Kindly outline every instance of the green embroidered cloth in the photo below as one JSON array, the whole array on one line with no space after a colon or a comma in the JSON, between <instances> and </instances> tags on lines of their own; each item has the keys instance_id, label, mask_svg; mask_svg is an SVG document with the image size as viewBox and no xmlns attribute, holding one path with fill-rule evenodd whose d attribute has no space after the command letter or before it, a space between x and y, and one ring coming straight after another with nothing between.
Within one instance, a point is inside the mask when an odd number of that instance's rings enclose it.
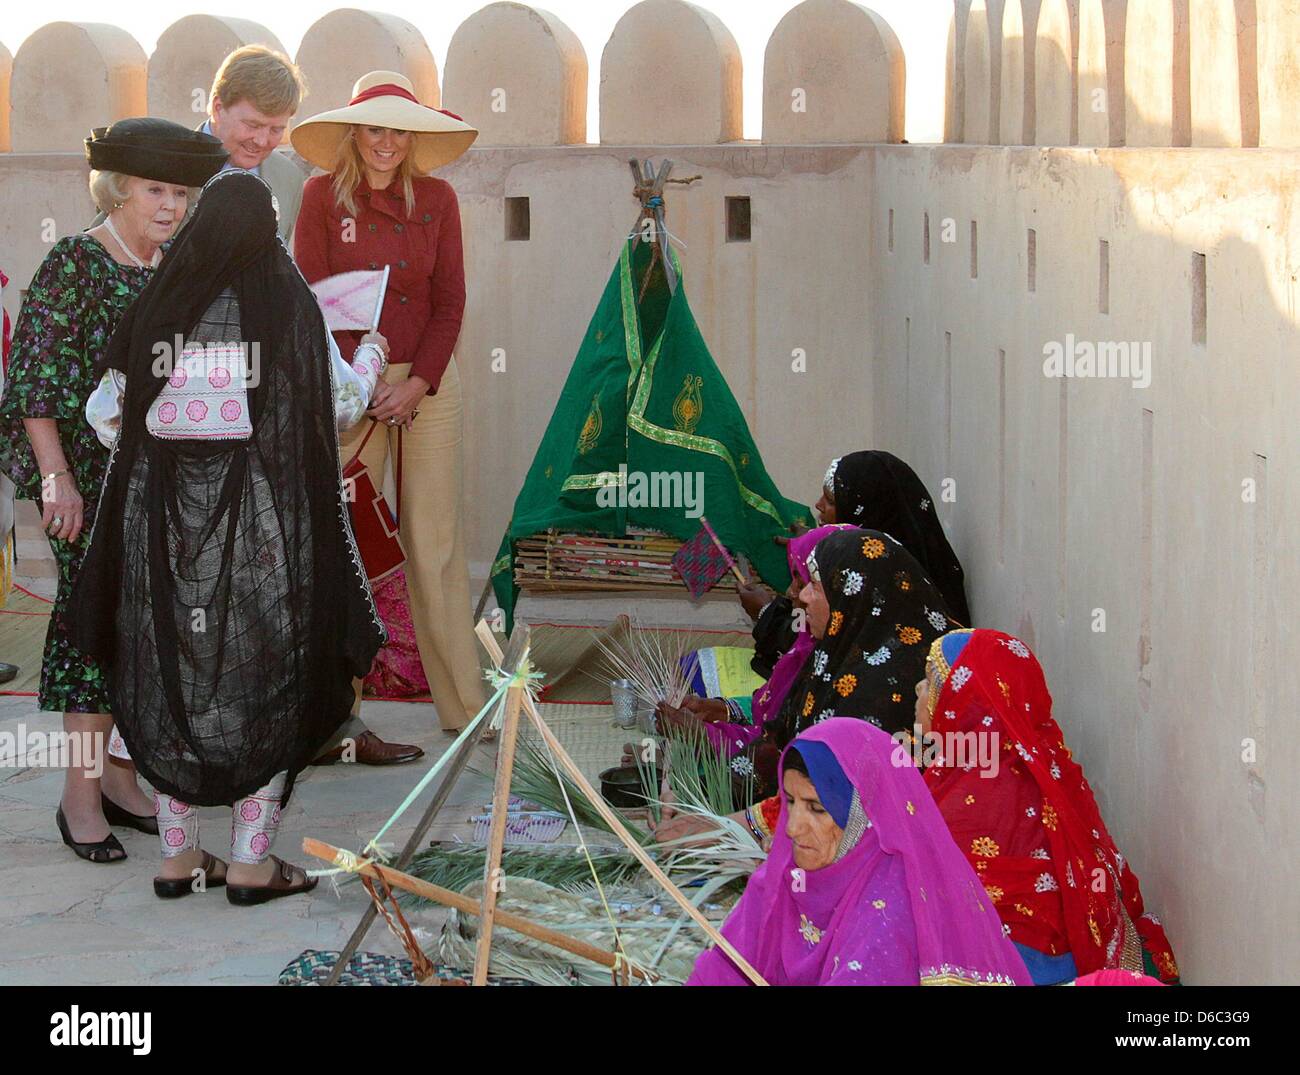
<instances>
[{"instance_id":1,"label":"green embroidered cloth","mask_svg":"<svg viewBox=\"0 0 1300 1075\"><path fill-rule=\"evenodd\" d=\"M679 285L671 293L658 263L641 295L651 247L636 237L626 243L597 308L516 503L492 571L494 591L511 627L518 590L514 582L513 563L516 540L553 529L623 537L629 526L661 530L684 542L698 532L702 513L732 554L745 553L765 583L782 592L791 581L784 549L771 540L797 520L809 525L809 508L782 497L766 471L742 413L708 349L690 311L677 258L672 254Z\"/></svg>"}]
</instances>

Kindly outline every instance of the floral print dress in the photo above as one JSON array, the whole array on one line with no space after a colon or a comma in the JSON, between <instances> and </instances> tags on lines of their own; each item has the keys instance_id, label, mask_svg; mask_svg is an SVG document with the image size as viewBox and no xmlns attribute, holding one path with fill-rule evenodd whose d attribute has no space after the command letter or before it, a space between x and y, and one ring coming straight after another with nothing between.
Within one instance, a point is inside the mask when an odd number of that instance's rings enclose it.
<instances>
[{"instance_id":1,"label":"floral print dress","mask_svg":"<svg viewBox=\"0 0 1300 1075\"><path fill-rule=\"evenodd\" d=\"M51 418L57 422L64 456L84 502L84 526L75 543L51 538L50 544L58 565L59 579L44 652L38 702L41 711L109 713L104 674L96 663L68 643L65 618L68 601L88 543L109 455L84 417L85 403L99 379L95 371L118 321L149 280L153 270L122 265L92 236L80 234L57 241L36 272L19 313L0 408L0 470L14 481L17 497L41 503L41 473L23 424L23 418Z\"/></svg>"}]
</instances>

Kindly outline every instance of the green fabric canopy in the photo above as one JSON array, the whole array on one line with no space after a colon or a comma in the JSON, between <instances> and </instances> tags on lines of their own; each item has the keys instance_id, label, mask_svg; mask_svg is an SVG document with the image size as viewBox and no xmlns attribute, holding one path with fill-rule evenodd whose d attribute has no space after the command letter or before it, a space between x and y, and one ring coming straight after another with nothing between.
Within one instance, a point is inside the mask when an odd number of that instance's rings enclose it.
<instances>
[{"instance_id":1,"label":"green fabric canopy","mask_svg":"<svg viewBox=\"0 0 1300 1075\"><path fill-rule=\"evenodd\" d=\"M652 265L649 286L642 286L653 248L636 236L625 242L518 497L492 573L493 587L511 630L518 591L512 571L516 540L552 529L624 537L629 526L663 531L684 542L700 531L701 521L680 502L675 506L641 506L633 486L645 488L646 476L665 488L685 489L686 475L703 474L702 513L730 552L746 554L765 583L782 592L790 583L785 550L771 539L788 533L791 522L809 523L810 509L783 497L767 473L738 404L708 350L688 306L679 262L672 252L679 283L671 293L659 262Z\"/></svg>"}]
</instances>

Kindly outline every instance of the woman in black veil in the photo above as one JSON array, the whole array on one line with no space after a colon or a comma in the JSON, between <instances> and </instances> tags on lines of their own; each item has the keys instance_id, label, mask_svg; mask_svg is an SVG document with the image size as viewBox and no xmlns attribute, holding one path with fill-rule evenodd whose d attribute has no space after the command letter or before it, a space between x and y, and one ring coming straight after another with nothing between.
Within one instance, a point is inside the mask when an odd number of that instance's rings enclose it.
<instances>
[{"instance_id":1,"label":"woman in black veil","mask_svg":"<svg viewBox=\"0 0 1300 1075\"><path fill-rule=\"evenodd\" d=\"M316 882L269 853L279 816L297 775L348 716L353 700L352 677L365 675L384 638L348 520L338 449L338 428L360 418L386 361L382 338L367 337L348 366L337 353L314 297L278 237L270 187L251 173L230 169L208 182L195 213L113 335L101 387L86 409L104 439L103 395L121 391L121 419L88 552L72 601L75 644L108 666L113 711L135 764L154 786L165 867L154 888L161 897L187 894L193 869L203 869L209 886L226 882L225 864L199 848L196 806L235 804L228 896L234 903L252 903L311 888Z\"/></svg>"}]
</instances>

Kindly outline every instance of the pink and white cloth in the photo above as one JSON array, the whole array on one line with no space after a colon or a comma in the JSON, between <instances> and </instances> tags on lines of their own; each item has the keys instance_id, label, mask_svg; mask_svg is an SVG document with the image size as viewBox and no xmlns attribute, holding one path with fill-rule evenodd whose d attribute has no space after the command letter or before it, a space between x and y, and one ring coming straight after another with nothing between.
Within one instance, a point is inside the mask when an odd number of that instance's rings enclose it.
<instances>
[{"instance_id":1,"label":"pink and white cloth","mask_svg":"<svg viewBox=\"0 0 1300 1075\"><path fill-rule=\"evenodd\" d=\"M194 344L186 346L170 377L146 414L146 427L158 439L219 440L248 439L252 433L247 396L248 389L256 387L260 372L256 355L249 355L240 343ZM344 361L333 337L327 332L335 394L336 424L341 431L353 426L364 416L386 363L378 346L366 343L358 347L350 364ZM126 378L120 370L108 369L85 405L86 418L105 447L112 447L120 429Z\"/></svg>"}]
</instances>

